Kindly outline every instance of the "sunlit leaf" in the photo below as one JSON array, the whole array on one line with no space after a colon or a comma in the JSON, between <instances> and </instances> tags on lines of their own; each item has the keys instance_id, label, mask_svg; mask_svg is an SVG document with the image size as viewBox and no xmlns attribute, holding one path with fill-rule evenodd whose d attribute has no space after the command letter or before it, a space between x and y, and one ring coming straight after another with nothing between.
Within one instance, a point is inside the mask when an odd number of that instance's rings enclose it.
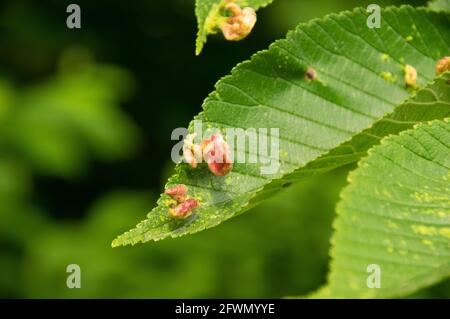
<instances>
[{"instance_id":1,"label":"sunlit leaf","mask_svg":"<svg viewBox=\"0 0 450 319\"><path fill-rule=\"evenodd\" d=\"M450 11L450 0L433 0L429 2L429 8L430 8L437 11Z\"/></svg>"},{"instance_id":2,"label":"sunlit leaf","mask_svg":"<svg viewBox=\"0 0 450 319\"><path fill-rule=\"evenodd\" d=\"M191 216L183 220L174 220L168 216L169 203L163 194L157 205L136 228L120 236L113 242L113 246L132 244L193 233L212 227L247 210L280 190L286 185L307 176L327 171L358 160L373 145L378 143L383 136L410 128L417 122L443 118L450 115L448 81L449 75L445 74L434 82L436 61L450 51L450 37L449 18L447 14L404 6L400 8L389 8L382 12L383 20L381 29L369 29L366 24L367 14L365 9L358 9L300 25L295 31L289 33L286 40L277 41L267 50L254 55L251 60L238 65L231 74L218 82L215 91L204 101L204 111L194 119L202 121L205 127L215 127L224 132L227 127L250 128L279 128L280 136L279 153L280 169L270 176L260 172L267 163L236 163L231 173L224 177L216 177L203 167L192 169L185 163L177 165L176 173L167 185L184 184L189 187L189 194L201 203ZM404 71L406 63L418 71L417 86L425 88L417 93L404 84ZM304 79L308 67L313 67L317 74L316 80ZM236 154L249 151L235 147ZM266 156L265 160L273 160L275 156Z\"/></svg>"},{"instance_id":3,"label":"sunlit leaf","mask_svg":"<svg viewBox=\"0 0 450 319\"><path fill-rule=\"evenodd\" d=\"M368 297L390 297L403 296L435 283L450 275L450 123L449 119L428 124L419 124L416 129L404 131L400 135L386 138L378 145L369 151L369 156L360 161L359 168L349 175L350 184L341 194L342 199L337 208L338 215L334 225L336 230L332 240L333 247L331 251L332 259L328 285L312 297L335 297L339 298Z\"/></svg>"}]
</instances>

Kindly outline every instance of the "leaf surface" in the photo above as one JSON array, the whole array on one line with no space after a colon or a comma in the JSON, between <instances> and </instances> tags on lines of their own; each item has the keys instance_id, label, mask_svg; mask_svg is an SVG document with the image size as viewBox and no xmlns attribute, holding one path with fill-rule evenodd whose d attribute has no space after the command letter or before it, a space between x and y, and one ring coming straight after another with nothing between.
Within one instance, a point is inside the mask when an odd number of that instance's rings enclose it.
<instances>
[{"instance_id":1,"label":"leaf surface","mask_svg":"<svg viewBox=\"0 0 450 319\"><path fill-rule=\"evenodd\" d=\"M255 54L251 60L234 67L231 75L223 78L216 85L216 89L203 103L204 110L194 119L202 121L204 127L215 127L224 132L228 128L279 128L279 152L260 158L258 163L235 163L233 170L226 177L215 177L203 166L194 170L184 163L178 164L175 175L170 178L167 185L184 184L189 187L189 194L201 203L191 216L184 220L175 220L168 217L168 196L162 195L157 205L136 228L120 236L113 242L113 246L132 244L193 233L212 227L247 210L300 178L327 171L358 160L373 145L378 143L381 137L410 128L417 122L443 118L450 116L448 83L449 75L445 74L416 94L403 81L405 63L414 66L418 73L417 85L423 87L434 78L436 61L450 50L449 15L405 6L383 10L382 29L370 29L366 27L367 12L362 8L302 24L285 39L275 42L268 50ZM280 169L273 175L261 174L261 167L268 166L263 160L275 160L279 154ZM305 70L310 66L317 71L317 80L305 80ZM235 156L252 151L235 146Z\"/></svg>"},{"instance_id":2,"label":"leaf surface","mask_svg":"<svg viewBox=\"0 0 450 319\"><path fill-rule=\"evenodd\" d=\"M312 297L363 298L381 297L386 298L406 295L437 282L450 275L450 120L435 121L430 124L419 124L416 129L404 131L398 136L390 136L369 151L369 156L361 160L358 168L349 175L349 184L341 194L342 199L338 205L331 253L332 259L328 285ZM374 270L369 265L379 267L379 288L374 287Z\"/></svg>"},{"instance_id":3,"label":"leaf surface","mask_svg":"<svg viewBox=\"0 0 450 319\"><path fill-rule=\"evenodd\" d=\"M434 1L430 1L429 6L432 10L439 11L445 11L449 12L450 10L450 0L432 0Z\"/></svg>"}]
</instances>

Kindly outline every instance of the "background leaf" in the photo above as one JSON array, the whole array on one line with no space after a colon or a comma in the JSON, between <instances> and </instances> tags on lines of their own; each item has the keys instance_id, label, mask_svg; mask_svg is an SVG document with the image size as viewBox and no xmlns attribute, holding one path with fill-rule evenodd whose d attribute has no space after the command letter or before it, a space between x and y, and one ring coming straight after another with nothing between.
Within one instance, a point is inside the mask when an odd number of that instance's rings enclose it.
<instances>
[{"instance_id":1,"label":"background leaf","mask_svg":"<svg viewBox=\"0 0 450 319\"><path fill-rule=\"evenodd\" d=\"M431 124L419 124L416 129L403 132L398 136L392 136L383 140L381 144L368 151L370 155L359 162L359 168L349 175L349 185L341 194L342 199L337 208L338 215L334 226L336 231L332 239L332 260L328 286L312 297L336 297L343 298L366 297L390 297L403 296L437 282L450 275L450 190L449 186L450 172L450 120L436 121ZM377 264L381 270L381 289L368 288L366 281L370 274L366 270L370 264Z\"/></svg>"},{"instance_id":2,"label":"background leaf","mask_svg":"<svg viewBox=\"0 0 450 319\"><path fill-rule=\"evenodd\" d=\"M405 62L417 68L419 85L423 86L434 77L435 62L450 50L449 15L405 6L400 8L389 8L382 12L383 20L381 29L368 29L366 25L367 13L362 9L330 16L301 25L284 40L275 42L269 49L253 56L251 61L242 63L216 85L216 90L204 102L204 111L195 118L208 126L216 127L224 131L226 127L253 128L280 128L280 156L281 164L279 172L269 177L260 173L261 164L236 164L232 172L223 178L214 176L204 169L191 170L186 164L178 164L176 175L169 179L168 185L182 183L189 186L190 195L200 200L200 206L190 217L180 222L168 218L166 196L161 197L156 208L148 215L148 219L114 241L113 246L131 244L192 233L214 226L248 209L282 189L286 185L303 177L335 168L356 161L384 135L410 127L418 121L449 116L447 79L446 75L400 107L399 112L380 122L372 130L366 131L412 93L404 84L403 77ZM313 66L319 76L316 81L306 81L304 76L307 66ZM234 149L237 154L246 150ZM387 80L385 73L392 74Z\"/></svg>"},{"instance_id":3,"label":"background leaf","mask_svg":"<svg viewBox=\"0 0 450 319\"><path fill-rule=\"evenodd\" d=\"M213 33L215 33L213 29L218 26L214 25L211 26L206 24L207 20L209 16L213 17L218 14L217 9L225 0L196 0L196 7L195 11L197 18L198 28L198 32L196 42L196 54L198 55L202 52L203 47L207 40L207 36ZM255 11L262 7L269 5L274 0L236 0L235 3L242 7L252 7ZM214 20L213 18L210 20Z\"/></svg>"},{"instance_id":4,"label":"background leaf","mask_svg":"<svg viewBox=\"0 0 450 319\"><path fill-rule=\"evenodd\" d=\"M75 61L74 57L66 56L61 63L59 72L44 83L16 91L12 90L7 94L9 110L2 122L0 106L0 150L13 150L16 157L25 157L30 164L44 174L68 177L73 177L86 170L88 158L92 156L104 161L110 161L127 158L136 151L139 143L139 133L132 121L120 108L120 104L129 94L132 88L132 78L125 70L109 65L97 65L90 61ZM65 54L78 57L79 52Z\"/></svg>"},{"instance_id":5,"label":"background leaf","mask_svg":"<svg viewBox=\"0 0 450 319\"><path fill-rule=\"evenodd\" d=\"M431 0L429 4L429 8L430 8L437 11L450 11L450 0Z\"/></svg>"}]
</instances>

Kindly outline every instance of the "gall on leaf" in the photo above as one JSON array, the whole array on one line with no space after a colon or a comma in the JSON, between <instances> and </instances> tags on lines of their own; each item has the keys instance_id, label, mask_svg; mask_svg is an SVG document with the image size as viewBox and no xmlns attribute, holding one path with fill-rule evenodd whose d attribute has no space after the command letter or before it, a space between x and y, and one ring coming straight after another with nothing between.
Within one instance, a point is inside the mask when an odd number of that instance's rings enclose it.
<instances>
[{"instance_id":1,"label":"gall on leaf","mask_svg":"<svg viewBox=\"0 0 450 319\"><path fill-rule=\"evenodd\" d=\"M165 194L167 194L168 195L179 203L186 201L188 189L186 185L182 184L178 184L165 190Z\"/></svg>"},{"instance_id":2,"label":"gall on leaf","mask_svg":"<svg viewBox=\"0 0 450 319\"><path fill-rule=\"evenodd\" d=\"M417 87L417 70L413 67L410 65L405 65L404 70L404 77L405 83L408 87L415 88Z\"/></svg>"},{"instance_id":3,"label":"gall on leaf","mask_svg":"<svg viewBox=\"0 0 450 319\"><path fill-rule=\"evenodd\" d=\"M446 71L450 71L450 56L446 56L439 60L436 65L436 75L439 75L445 72Z\"/></svg>"},{"instance_id":4,"label":"gall on leaf","mask_svg":"<svg viewBox=\"0 0 450 319\"><path fill-rule=\"evenodd\" d=\"M202 150L200 145L194 143L194 140L196 136L196 132L192 134L188 134L185 139L184 141L183 148L183 156L185 160L192 168L196 168L198 164L198 163L202 161Z\"/></svg>"},{"instance_id":5,"label":"gall on leaf","mask_svg":"<svg viewBox=\"0 0 450 319\"><path fill-rule=\"evenodd\" d=\"M256 23L257 19L256 13L254 9L250 7L246 7L242 9L238 5L231 1L227 1L229 2L225 5L225 9L231 11L231 16L224 20L220 26L220 28L225 38L230 41L238 41L243 39L248 36L251 32Z\"/></svg>"},{"instance_id":6,"label":"gall on leaf","mask_svg":"<svg viewBox=\"0 0 450 319\"><path fill-rule=\"evenodd\" d=\"M212 135L209 139L205 139L202 143L203 157L206 162L211 173L212 173L216 176L225 176L232 170L233 166L233 162L231 156L230 149L228 143L224 139L220 132Z\"/></svg>"},{"instance_id":7,"label":"gall on leaf","mask_svg":"<svg viewBox=\"0 0 450 319\"><path fill-rule=\"evenodd\" d=\"M183 219L189 216L193 209L197 207L198 205L198 201L194 199L188 199L173 208L169 208L168 212L170 217Z\"/></svg>"},{"instance_id":8,"label":"gall on leaf","mask_svg":"<svg viewBox=\"0 0 450 319\"><path fill-rule=\"evenodd\" d=\"M310 80L312 81L317 79L317 73L315 69L311 67L308 67L305 73L305 78L306 80Z\"/></svg>"}]
</instances>

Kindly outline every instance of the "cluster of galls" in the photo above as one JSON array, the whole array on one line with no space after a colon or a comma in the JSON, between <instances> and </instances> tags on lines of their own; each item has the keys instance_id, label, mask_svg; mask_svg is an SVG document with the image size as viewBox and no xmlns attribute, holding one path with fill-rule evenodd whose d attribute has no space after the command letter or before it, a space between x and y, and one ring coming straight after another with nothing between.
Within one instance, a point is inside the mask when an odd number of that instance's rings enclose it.
<instances>
[{"instance_id":1,"label":"cluster of galls","mask_svg":"<svg viewBox=\"0 0 450 319\"><path fill-rule=\"evenodd\" d=\"M187 197L188 190L186 185L179 184L165 190L165 194L169 195L173 199L178 203L175 205L171 205L168 211L170 217L179 218L184 219L190 214L192 210L198 206L198 201L195 199Z\"/></svg>"},{"instance_id":2,"label":"cluster of galls","mask_svg":"<svg viewBox=\"0 0 450 319\"><path fill-rule=\"evenodd\" d=\"M183 153L185 161L193 168L196 168L198 164L204 161L208 166L209 171L216 176L225 176L232 170L233 164L228 143L224 139L221 133L218 132L205 139L199 144L193 143L197 133L190 134L184 139Z\"/></svg>"},{"instance_id":3,"label":"cluster of galls","mask_svg":"<svg viewBox=\"0 0 450 319\"><path fill-rule=\"evenodd\" d=\"M415 88L418 86L416 85L417 79L417 72L415 68L410 65L406 65L404 69L405 77L405 81L406 85L410 87ZM436 75L439 75L447 71L450 71L450 58L449 56L445 56L436 63L436 69L435 67Z\"/></svg>"},{"instance_id":4,"label":"cluster of galls","mask_svg":"<svg viewBox=\"0 0 450 319\"><path fill-rule=\"evenodd\" d=\"M202 161L206 162L210 171L216 176L224 176L230 172L233 166L229 146L224 139L221 133L218 132L205 139L199 144L194 143L194 141L196 134L190 134L185 138L183 148L183 153L185 160L192 168L196 168ZM170 205L168 212L170 217L183 219L189 216L193 209L195 209L199 204L197 200L192 198L188 198L188 189L186 185L182 184L178 184L165 190L165 194L169 196L177 203Z\"/></svg>"}]
</instances>

